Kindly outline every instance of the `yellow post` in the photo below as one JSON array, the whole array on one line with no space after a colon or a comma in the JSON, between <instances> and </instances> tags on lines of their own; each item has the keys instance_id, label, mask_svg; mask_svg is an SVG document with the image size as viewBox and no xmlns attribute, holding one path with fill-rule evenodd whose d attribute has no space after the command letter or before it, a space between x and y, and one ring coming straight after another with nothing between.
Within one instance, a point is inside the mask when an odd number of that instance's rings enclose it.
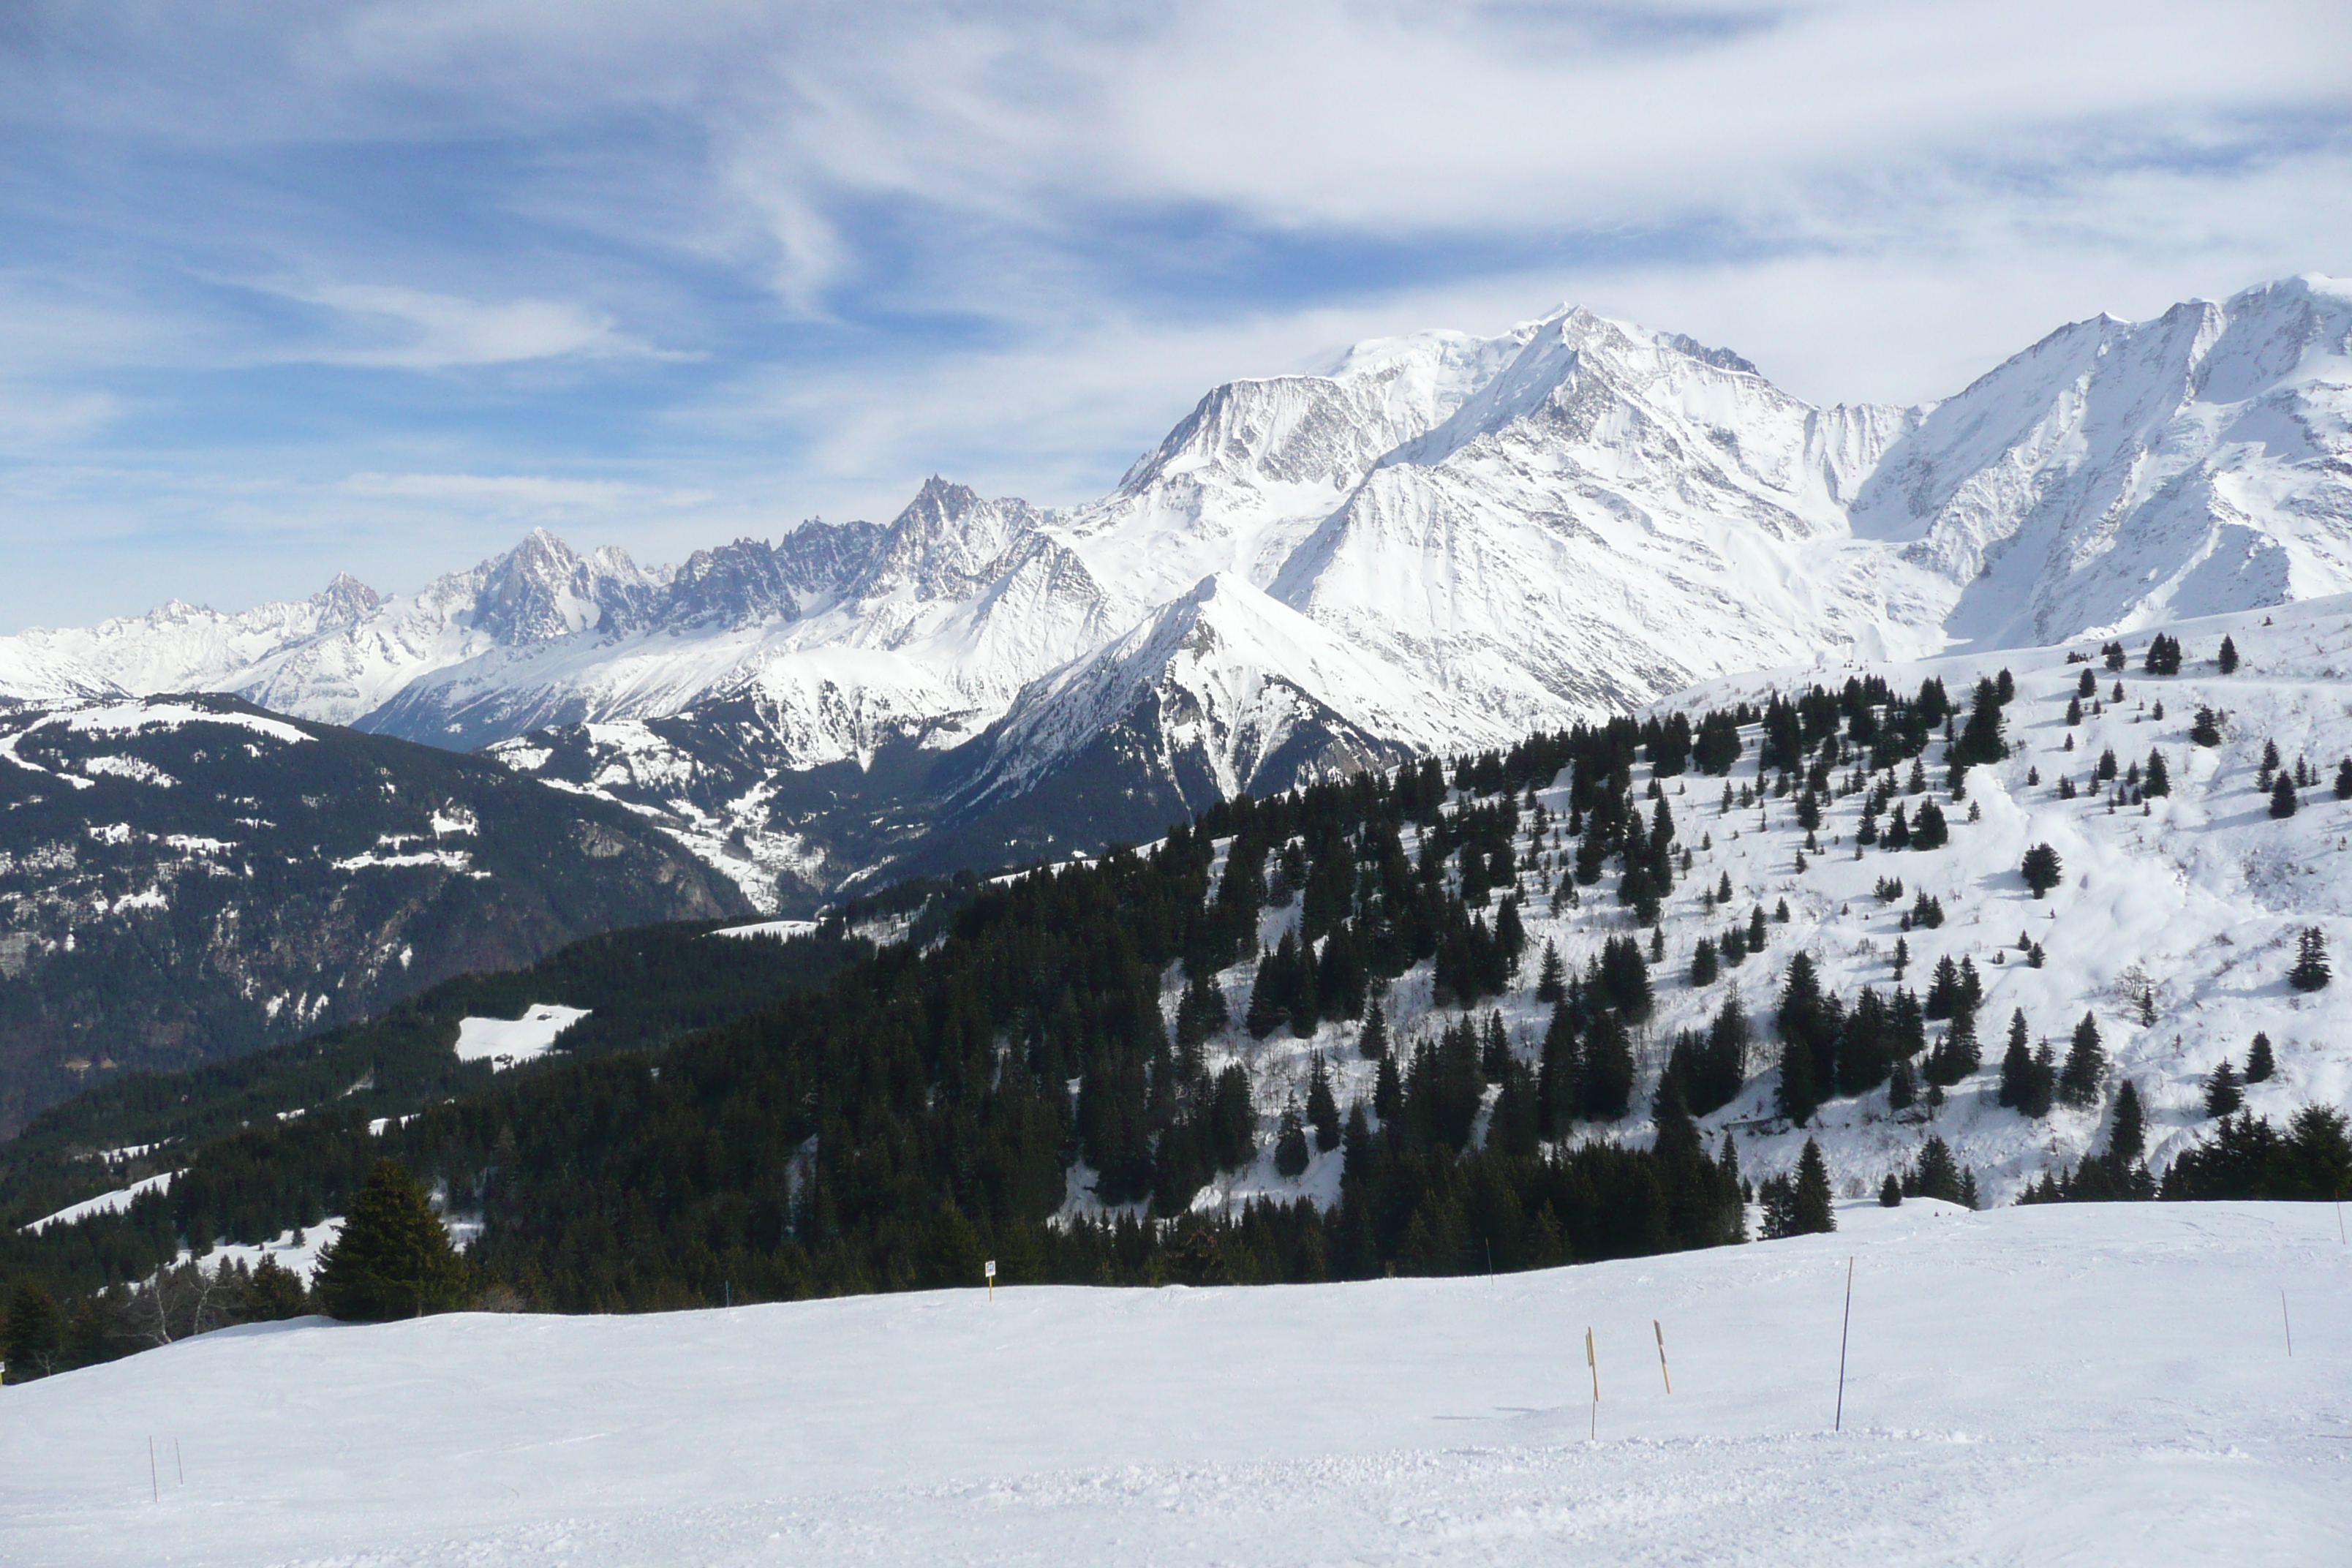
<instances>
[{"instance_id":1,"label":"yellow post","mask_svg":"<svg viewBox=\"0 0 2352 1568\"><path fill-rule=\"evenodd\" d=\"M1662 1327L1657 1320L1654 1320L1654 1332L1656 1337L1661 1364L1662 1374L1666 1393L1670 1396L1672 1392L1670 1372L1668 1368L1666 1353L1664 1347Z\"/></svg>"},{"instance_id":2,"label":"yellow post","mask_svg":"<svg viewBox=\"0 0 2352 1568\"><path fill-rule=\"evenodd\" d=\"M984 1262L984 1277L987 1286L989 1301L992 1304L993 1281L997 1271L996 1261L992 1259Z\"/></svg>"}]
</instances>

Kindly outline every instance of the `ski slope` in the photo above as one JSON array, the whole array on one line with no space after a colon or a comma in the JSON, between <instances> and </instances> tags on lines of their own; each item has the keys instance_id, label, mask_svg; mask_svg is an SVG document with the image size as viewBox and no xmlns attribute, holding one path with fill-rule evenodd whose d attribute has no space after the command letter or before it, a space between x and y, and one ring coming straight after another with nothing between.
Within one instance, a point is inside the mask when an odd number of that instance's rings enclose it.
<instances>
[{"instance_id":1,"label":"ski slope","mask_svg":"<svg viewBox=\"0 0 2352 1568\"><path fill-rule=\"evenodd\" d=\"M1837 1235L1500 1278L1213 1289L978 1289L617 1319L462 1315L364 1328L306 1321L234 1331L0 1392L0 1561L29 1564L642 1564L1515 1563L2309 1564L2339 1561L2352 1521L2352 1256L2326 1205L2111 1205L1968 1212L1916 1201L1892 1211L1848 1204ZM1854 1277L1843 1432L1832 1433L1847 1260ZM1597 1414L1581 1349L1588 1326L1600 1351ZM1675 1391L1664 1391L1652 1323L1664 1325Z\"/></svg>"}]
</instances>

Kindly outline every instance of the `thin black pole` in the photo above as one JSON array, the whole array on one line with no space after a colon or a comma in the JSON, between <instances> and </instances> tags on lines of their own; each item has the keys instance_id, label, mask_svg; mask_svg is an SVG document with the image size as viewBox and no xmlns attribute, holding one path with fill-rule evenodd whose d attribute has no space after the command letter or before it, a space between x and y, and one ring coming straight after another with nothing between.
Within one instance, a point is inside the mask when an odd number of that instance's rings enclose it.
<instances>
[{"instance_id":1,"label":"thin black pole","mask_svg":"<svg viewBox=\"0 0 2352 1568\"><path fill-rule=\"evenodd\" d=\"M1848 1340L1850 1332L1851 1299L1853 1266L1853 1258L1850 1257L1843 1320L1841 1337L1841 1352L1835 1418L1833 1430L1842 1431L1843 1391L1845 1375Z\"/></svg>"}]
</instances>

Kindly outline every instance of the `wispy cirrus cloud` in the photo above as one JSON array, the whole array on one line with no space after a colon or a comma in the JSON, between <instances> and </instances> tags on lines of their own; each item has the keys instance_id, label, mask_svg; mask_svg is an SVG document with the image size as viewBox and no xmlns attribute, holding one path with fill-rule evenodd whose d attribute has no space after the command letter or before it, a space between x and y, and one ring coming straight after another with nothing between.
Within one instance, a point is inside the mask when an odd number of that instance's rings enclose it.
<instances>
[{"instance_id":1,"label":"wispy cirrus cloud","mask_svg":"<svg viewBox=\"0 0 2352 1568\"><path fill-rule=\"evenodd\" d=\"M572 358L696 359L697 353L662 350L617 328L611 317L568 301L530 299L487 302L415 289L371 284L276 282L251 286L280 298L322 308L335 316L340 331L320 343L289 345L277 351L280 358L361 367L425 371Z\"/></svg>"}]
</instances>

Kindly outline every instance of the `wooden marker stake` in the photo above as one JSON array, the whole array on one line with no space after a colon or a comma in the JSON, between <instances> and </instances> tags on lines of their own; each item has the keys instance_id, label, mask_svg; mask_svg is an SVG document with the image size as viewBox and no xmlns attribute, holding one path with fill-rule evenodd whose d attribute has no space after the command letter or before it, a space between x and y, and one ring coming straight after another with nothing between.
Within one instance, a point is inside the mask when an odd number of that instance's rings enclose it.
<instances>
[{"instance_id":1,"label":"wooden marker stake","mask_svg":"<svg viewBox=\"0 0 2352 1568\"><path fill-rule=\"evenodd\" d=\"M1597 1374L1597 1357L1592 1329L1588 1327L1586 1341L1588 1365L1591 1374L1592 1405L1588 1440L1597 1439L1597 1413L1599 1394Z\"/></svg>"},{"instance_id":2,"label":"wooden marker stake","mask_svg":"<svg viewBox=\"0 0 2352 1568\"><path fill-rule=\"evenodd\" d=\"M984 1262L984 1275L988 1290L990 1302L992 1303L993 1282L997 1272L997 1264L992 1258Z\"/></svg>"},{"instance_id":3,"label":"wooden marker stake","mask_svg":"<svg viewBox=\"0 0 2352 1568\"><path fill-rule=\"evenodd\" d=\"M2282 1293L2282 1316L2285 1337L2286 1352L2289 1358L2293 1356L2291 1320L2289 1319L2286 1294L2283 1289Z\"/></svg>"},{"instance_id":4,"label":"wooden marker stake","mask_svg":"<svg viewBox=\"0 0 2352 1568\"><path fill-rule=\"evenodd\" d=\"M151 1501L160 1503L160 1489L159 1474L156 1458L154 1439L151 1436L149 1441L151 1462Z\"/></svg>"},{"instance_id":5,"label":"wooden marker stake","mask_svg":"<svg viewBox=\"0 0 2352 1568\"><path fill-rule=\"evenodd\" d=\"M1654 1320L1654 1333L1656 1339L1661 1364L1661 1370L1666 1394L1670 1396L1672 1392L1670 1372L1668 1368L1667 1359L1663 1342L1663 1330L1658 1321Z\"/></svg>"}]
</instances>

